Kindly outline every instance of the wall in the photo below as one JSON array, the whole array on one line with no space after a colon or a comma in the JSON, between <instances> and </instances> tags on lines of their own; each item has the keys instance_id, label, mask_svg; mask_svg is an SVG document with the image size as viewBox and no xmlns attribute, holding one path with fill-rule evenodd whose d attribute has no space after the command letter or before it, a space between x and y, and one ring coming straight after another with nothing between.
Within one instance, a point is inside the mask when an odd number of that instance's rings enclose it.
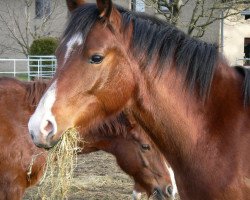
<instances>
[{"instance_id":1,"label":"wall","mask_svg":"<svg viewBox=\"0 0 250 200\"><path fill-rule=\"evenodd\" d=\"M0 57L11 58L22 58L26 56L21 53L22 47L18 44L17 39L26 43L26 44L31 45L33 38L30 33L34 34L37 29L37 35L46 36L50 36L59 37L62 33L66 20L68 14L66 10L65 0L51 0L51 8L52 14L47 18L45 24L43 19L37 19L35 15L35 0L30 0L30 6L28 10L24 0L0 0L1 9L0 10L0 16L3 17L0 21L0 32L1 30L0 39ZM16 34L16 39L13 39L13 36L9 33L12 31ZM43 27L42 28L38 30L39 27ZM10 15L9 13L5 11L9 11Z\"/></svg>"},{"instance_id":2,"label":"wall","mask_svg":"<svg viewBox=\"0 0 250 200\"><path fill-rule=\"evenodd\" d=\"M58 2L56 6L54 7L52 16L50 17L46 26L41 34L47 36L54 36L59 37L64 29L67 20L68 12L66 7L65 0L52 0L52 2ZM24 32L25 24L25 15L26 9L24 3L23 5L24 0L0 0L0 5L3 6L2 2L7 2L14 8L19 21L24 24L22 27ZM206 33L202 39L206 41L213 42L218 42L219 34L219 22L217 22L211 25L210 25ZM185 31L186 29L185 24L189 22L192 12L191 12L193 5L194 0L191 0L187 6L186 6L181 15L181 19L178 27ZM35 0L30 0L33 1L30 16L30 25L32 32L37 27L41 26L42 20L35 18ZM8 35L2 34L0 36L0 44L4 43L8 46L14 47L20 50L20 46L12 40L8 38ZM6 52L0 56L1 57L8 57L12 58L25 57L22 54L8 50L4 49ZM131 0L113 0L114 3L121 5L129 10L131 7ZM146 12L152 15L156 15L155 11L152 7L146 6ZM94 0L87 0L87 2L97 2ZM29 42L31 45L32 37L29 37ZM9 22L13 21L9 18ZM0 29L2 26L0 22ZM1 46L0 48L0 54L1 52ZM1 30L3 34L4 31Z\"/></svg>"},{"instance_id":3,"label":"wall","mask_svg":"<svg viewBox=\"0 0 250 200\"><path fill-rule=\"evenodd\" d=\"M238 22L234 22L234 17L229 18L224 20L224 44L223 49L225 57L228 59L230 65L234 65L238 64L243 65L243 64L242 60L237 62L237 59L241 59L244 58L244 38L250 38L250 19L246 20L245 21L244 16L238 15L239 20Z\"/></svg>"}]
</instances>

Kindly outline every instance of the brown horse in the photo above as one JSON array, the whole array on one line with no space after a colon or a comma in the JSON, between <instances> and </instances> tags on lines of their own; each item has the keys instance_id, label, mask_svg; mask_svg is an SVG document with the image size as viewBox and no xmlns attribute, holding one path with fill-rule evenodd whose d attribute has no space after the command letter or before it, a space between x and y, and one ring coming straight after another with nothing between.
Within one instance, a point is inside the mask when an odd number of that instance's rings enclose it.
<instances>
[{"instance_id":1,"label":"brown horse","mask_svg":"<svg viewBox=\"0 0 250 200\"><path fill-rule=\"evenodd\" d=\"M33 143L28 132L27 126L28 120L31 114L35 109L37 104L49 83L41 82L22 82L15 79L7 78L0 78L0 106L1 110L0 117L0 143L2 147L0 154L0 199L21 199L26 188L35 185L39 180L42 175L43 170L46 159L46 152L42 149L36 147ZM133 178L135 183L133 195L135 200L140 195L140 192L146 192L149 196L154 193L160 199L167 197L171 198L176 192L175 186L172 186L165 160L159 152L153 143L141 129L135 123L133 127L124 114L120 114L120 116L108 121L101 126L84 135L84 148L81 153L93 152L99 150L103 150L112 154L115 156L118 164L123 170ZM38 155L35 160L31 171L30 164L34 155Z\"/></svg>"},{"instance_id":2,"label":"brown horse","mask_svg":"<svg viewBox=\"0 0 250 200\"><path fill-rule=\"evenodd\" d=\"M84 138L84 148L82 153L86 153L101 150L110 153L116 157L117 164L121 167L121 169L132 177L133 177L135 184L133 194L135 200L140 196L140 192L146 192L148 196L154 195L157 199L171 198L176 196L177 190L175 183L171 184L170 173L172 173L166 164L165 159L151 140L137 124L131 124L123 112L119 116L104 123L96 129L91 130Z\"/></svg>"},{"instance_id":3,"label":"brown horse","mask_svg":"<svg viewBox=\"0 0 250 200\"><path fill-rule=\"evenodd\" d=\"M26 96L28 95L30 90L28 85L14 79L6 78L0 78L0 106L1 110L0 115L0 143L1 147L0 156L0 200L17 200L21 199L27 187L34 185L38 182L43 172L44 163L46 162L46 152L42 149L37 148L33 143L28 133L27 125L30 115L36 107L33 104L26 100ZM41 91L36 90L31 92L42 95L47 85L41 84L39 87ZM37 156L31 172L29 168L33 155L40 154L42 156ZM36 98L38 99L33 98L34 102L32 103L39 101L40 97Z\"/></svg>"},{"instance_id":4,"label":"brown horse","mask_svg":"<svg viewBox=\"0 0 250 200\"><path fill-rule=\"evenodd\" d=\"M51 85L41 100L35 112L29 122L29 130L33 138L34 143L40 146L49 147L53 145L69 127L79 126L86 128L97 123L127 107L139 123L150 136L164 154L174 170L181 199L225 200L250 199L250 124L250 74L248 69L236 69L230 68L216 46L191 38L169 24L158 19L141 14L134 13L113 5L111 0L97 0L97 5L89 4L77 5L78 1L68 0L70 8L72 15L62 38L57 54L59 67Z\"/></svg>"}]
</instances>

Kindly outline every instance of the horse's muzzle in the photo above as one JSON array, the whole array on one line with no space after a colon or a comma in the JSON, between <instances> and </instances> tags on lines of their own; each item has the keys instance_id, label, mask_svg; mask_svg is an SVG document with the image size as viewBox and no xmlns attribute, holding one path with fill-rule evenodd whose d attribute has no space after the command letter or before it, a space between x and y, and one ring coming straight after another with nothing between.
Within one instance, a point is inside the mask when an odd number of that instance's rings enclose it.
<instances>
[{"instance_id":1,"label":"horse's muzzle","mask_svg":"<svg viewBox=\"0 0 250 200\"><path fill-rule=\"evenodd\" d=\"M54 138L56 131L56 124L52 121L54 120L45 119L44 118L40 124L38 120L32 116L29 121L28 128L29 128L29 132L33 141L35 145L41 148L45 148L47 149L52 147L59 141L54 139Z\"/></svg>"}]
</instances>

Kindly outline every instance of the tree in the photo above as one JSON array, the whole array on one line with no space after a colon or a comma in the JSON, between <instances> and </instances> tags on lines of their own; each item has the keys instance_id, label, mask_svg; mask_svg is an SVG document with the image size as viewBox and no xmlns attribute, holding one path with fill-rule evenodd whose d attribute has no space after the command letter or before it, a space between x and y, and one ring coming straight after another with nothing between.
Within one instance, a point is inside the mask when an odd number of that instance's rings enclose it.
<instances>
[{"instance_id":1,"label":"tree","mask_svg":"<svg viewBox=\"0 0 250 200\"><path fill-rule=\"evenodd\" d=\"M242 10L250 8L250 0L145 0L146 4L155 8L157 12L171 23L177 26L184 27L185 32L190 35L194 37L202 37L204 34L208 26L217 21L231 16L235 16L239 14ZM183 10L189 6L191 14L190 19L185 22L182 21L180 16L181 16Z\"/></svg>"},{"instance_id":2,"label":"tree","mask_svg":"<svg viewBox=\"0 0 250 200\"><path fill-rule=\"evenodd\" d=\"M63 17L62 8L60 7L61 3L62 5L61 0L52 0L54 1L46 0L15 0L11 1L7 0L0 0L0 29L1 33L0 38L0 53L4 53L8 52L22 54L27 56L29 54L30 46L33 40L37 39L44 36L57 35L56 31L53 26L54 26L56 20Z\"/></svg>"}]
</instances>

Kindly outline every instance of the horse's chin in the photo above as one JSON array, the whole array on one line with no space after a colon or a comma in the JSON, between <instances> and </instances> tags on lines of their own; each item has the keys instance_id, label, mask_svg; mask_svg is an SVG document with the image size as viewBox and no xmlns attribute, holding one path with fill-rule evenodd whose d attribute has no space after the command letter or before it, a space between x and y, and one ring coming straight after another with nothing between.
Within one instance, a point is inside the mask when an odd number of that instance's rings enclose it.
<instances>
[{"instance_id":1,"label":"horse's chin","mask_svg":"<svg viewBox=\"0 0 250 200\"><path fill-rule=\"evenodd\" d=\"M46 149L47 150L48 150L54 147L60 140L60 139L56 140L52 140L46 143L47 144L35 143L35 144L37 147Z\"/></svg>"}]
</instances>

